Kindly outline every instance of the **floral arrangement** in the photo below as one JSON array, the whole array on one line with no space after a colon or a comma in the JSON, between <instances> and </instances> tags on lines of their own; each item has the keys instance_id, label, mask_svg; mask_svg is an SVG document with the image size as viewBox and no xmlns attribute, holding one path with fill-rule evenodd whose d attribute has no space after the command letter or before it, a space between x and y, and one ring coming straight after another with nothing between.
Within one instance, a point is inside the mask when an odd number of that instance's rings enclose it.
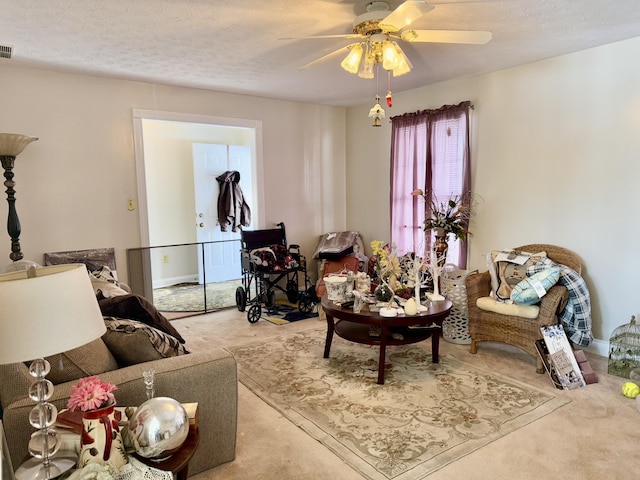
<instances>
[{"instance_id":1,"label":"floral arrangement","mask_svg":"<svg viewBox=\"0 0 640 480\"><path fill-rule=\"evenodd\" d=\"M412 192L412 196L422 196L427 203L427 212L431 211L431 217L424 220L425 230L442 229L446 234L453 233L457 239L465 240L468 233L468 223L471 211L469 202L462 196L453 196L446 202L438 202L434 197L430 197L420 189L417 189Z\"/></svg>"},{"instance_id":2,"label":"floral arrangement","mask_svg":"<svg viewBox=\"0 0 640 480\"><path fill-rule=\"evenodd\" d=\"M91 376L79 379L77 385L71 387L70 397L68 403L68 408L73 411L78 409L85 412L107 406L115 402L115 397L113 393L118 387L109 383L100 381L97 376Z\"/></svg>"},{"instance_id":3,"label":"floral arrangement","mask_svg":"<svg viewBox=\"0 0 640 480\"><path fill-rule=\"evenodd\" d=\"M402 273L399 260L395 251L395 249L390 247L389 244L382 241L374 240L371 245L373 256L376 260L375 269L377 278L391 289L391 291L395 291L400 286L399 279Z\"/></svg>"}]
</instances>

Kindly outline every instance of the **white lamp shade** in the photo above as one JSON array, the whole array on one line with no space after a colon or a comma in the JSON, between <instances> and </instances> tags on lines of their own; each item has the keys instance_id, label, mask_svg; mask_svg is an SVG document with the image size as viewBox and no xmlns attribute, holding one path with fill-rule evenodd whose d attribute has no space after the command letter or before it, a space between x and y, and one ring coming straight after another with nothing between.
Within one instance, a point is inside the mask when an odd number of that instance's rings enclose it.
<instances>
[{"instance_id":1,"label":"white lamp shade","mask_svg":"<svg viewBox=\"0 0 640 480\"><path fill-rule=\"evenodd\" d=\"M30 270L0 275L0 364L6 364L27 361L64 352L88 343L102 336L106 331L102 315L85 266L80 264L70 264L39 268L31 268Z\"/></svg>"}]
</instances>

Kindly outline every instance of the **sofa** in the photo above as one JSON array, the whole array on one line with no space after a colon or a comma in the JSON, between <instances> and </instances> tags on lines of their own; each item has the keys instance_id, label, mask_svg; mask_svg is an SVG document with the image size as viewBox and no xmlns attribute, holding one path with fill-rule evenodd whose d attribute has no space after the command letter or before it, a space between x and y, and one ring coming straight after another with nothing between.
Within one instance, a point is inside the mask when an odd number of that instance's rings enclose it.
<instances>
[{"instance_id":1,"label":"sofa","mask_svg":"<svg viewBox=\"0 0 640 480\"><path fill-rule=\"evenodd\" d=\"M220 348L198 353L189 353L186 346L160 330L136 321L105 316L108 331L103 337L77 349L48 358L52 369L47 378L56 385L51 401L59 410L66 408L71 388L79 378L97 374L101 380L117 385L115 396L119 406L138 406L146 400L143 371L155 370L155 395L170 397L184 403L198 402L200 445L189 464L189 474L193 475L234 459L236 446L237 416L237 365L231 353ZM28 456L27 444L33 430L28 419L35 402L28 398L28 390L33 380L25 364L0 365L0 401L3 424L13 465L16 469Z\"/></svg>"}]
</instances>

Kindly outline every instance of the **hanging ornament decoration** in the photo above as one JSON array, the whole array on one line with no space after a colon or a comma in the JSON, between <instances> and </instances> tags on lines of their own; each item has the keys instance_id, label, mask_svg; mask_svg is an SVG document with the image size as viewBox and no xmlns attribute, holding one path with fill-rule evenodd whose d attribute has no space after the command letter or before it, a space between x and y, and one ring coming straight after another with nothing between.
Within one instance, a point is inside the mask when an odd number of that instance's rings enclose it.
<instances>
[{"instance_id":1,"label":"hanging ornament decoration","mask_svg":"<svg viewBox=\"0 0 640 480\"><path fill-rule=\"evenodd\" d=\"M369 118L373 118L372 126L377 127L381 127L381 118L385 118L385 112L379 103L380 99L380 95L376 95L376 103L370 110L369 114Z\"/></svg>"},{"instance_id":2,"label":"hanging ornament decoration","mask_svg":"<svg viewBox=\"0 0 640 480\"><path fill-rule=\"evenodd\" d=\"M391 71L389 71L388 74L388 91L386 97L386 101L389 108L393 107L392 106L392 102L391 81Z\"/></svg>"},{"instance_id":3,"label":"hanging ornament decoration","mask_svg":"<svg viewBox=\"0 0 640 480\"><path fill-rule=\"evenodd\" d=\"M378 77L376 74L376 97L375 95L376 103L370 110L369 114L369 118L373 118L372 126L377 127L381 127L382 123L381 122L381 118L385 118L385 110L381 107L380 102L378 79ZM376 64L376 73L377 74L378 67Z\"/></svg>"}]
</instances>

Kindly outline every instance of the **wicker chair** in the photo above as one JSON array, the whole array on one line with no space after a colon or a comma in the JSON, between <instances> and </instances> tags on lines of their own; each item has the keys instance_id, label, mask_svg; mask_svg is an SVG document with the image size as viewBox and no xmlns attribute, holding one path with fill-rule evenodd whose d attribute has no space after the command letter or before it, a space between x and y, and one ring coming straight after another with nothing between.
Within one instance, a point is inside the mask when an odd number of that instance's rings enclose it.
<instances>
[{"instance_id":1,"label":"wicker chair","mask_svg":"<svg viewBox=\"0 0 640 480\"><path fill-rule=\"evenodd\" d=\"M536 373L544 373L544 368L535 346L535 341L542 338L540 327L546 325L552 325L558 323L558 314L562 312L568 300L568 292L565 286L556 285L551 288L542 299L539 305L540 309L537 319L529 319L511 315L505 315L482 310L476 306L477 298L489 296L491 289L491 280L489 271L473 274L467 276L466 283L468 306L468 312L469 330L472 340L469 351L473 354L477 353L477 347L479 342L498 342L508 344L519 348L532 355L536 358ZM565 265L581 274L581 266L579 257L573 252L562 247L546 244L532 244L521 246L514 249L529 252L546 252L548 257L557 263Z\"/></svg>"}]
</instances>

